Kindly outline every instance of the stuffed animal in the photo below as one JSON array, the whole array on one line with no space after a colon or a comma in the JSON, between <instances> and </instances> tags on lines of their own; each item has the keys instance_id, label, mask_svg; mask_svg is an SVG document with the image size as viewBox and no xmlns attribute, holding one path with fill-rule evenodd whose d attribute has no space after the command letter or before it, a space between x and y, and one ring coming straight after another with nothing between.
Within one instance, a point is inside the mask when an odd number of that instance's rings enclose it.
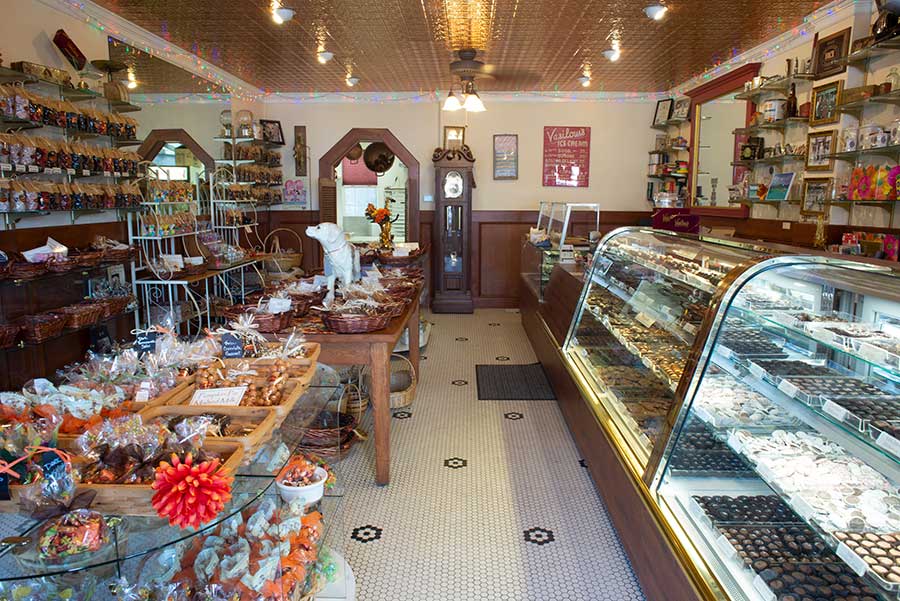
<instances>
[{"instance_id":1,"label":"stuffed animal","mask_svg":"<svg viewBox=\"0 0 900 601\"><path fill-rule=\"evenodd\" d=\"M307 228L306 233L309 237L318 240L323 247L325 253L326 261L330 263L333 273L344 287L360 279L360 259L358 249L347 241L344 231L337 224L325 222Z\"/></svg>"}]
</instances>

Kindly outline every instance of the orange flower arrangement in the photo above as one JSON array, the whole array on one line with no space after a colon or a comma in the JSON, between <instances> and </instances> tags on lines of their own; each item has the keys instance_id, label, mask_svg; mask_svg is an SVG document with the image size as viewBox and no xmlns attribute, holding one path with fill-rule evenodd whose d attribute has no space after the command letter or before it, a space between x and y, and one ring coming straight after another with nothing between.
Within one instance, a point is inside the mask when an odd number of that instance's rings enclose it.
<instances>
[{"instance_id":1,"label":"orange flower arrangement","mask_svg":"<svg viewBox=\"0 0 900 601\"><path fill-rule=\"evenodd\" d=\"M373 204L369 203L365 212L365 216L372 222L379 225L390 221L391 213L389 209L385 208L376 208Z\"/></svg>"},{"instance_id":2,"label":"orange flower arrangement","mask_svg":"<svg viewBox=\"0 0 900 601\"><path fill-rule=\"evenodd\" d=\"M223 509L225 504L231 497L231 486L233 478L222 474L219 460L206 461L194 466L193 455L189 452L183 462L176 454L172 454L172 464L162 461L156 469L156 478L152 488L156 491L152 498L152 505L160 517L168 518L170 525L176 525L181 528L196 527L210 521Z\"/></svg>"}]
</instances>

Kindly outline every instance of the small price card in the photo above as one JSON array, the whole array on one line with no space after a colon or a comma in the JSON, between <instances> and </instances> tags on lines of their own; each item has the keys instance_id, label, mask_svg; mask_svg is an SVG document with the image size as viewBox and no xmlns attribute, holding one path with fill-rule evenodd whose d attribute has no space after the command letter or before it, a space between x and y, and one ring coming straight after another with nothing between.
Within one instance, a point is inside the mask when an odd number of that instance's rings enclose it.
<instances>
[{"instance_id":1,"label":"small price card","mask_svg":"<svg viewBox=\"0 0 900 601\"><path fill-rule=\"evenodd\" d=\"M222 406L238 406L247 390L247 386L241 386L239 387L217 388L196 390L191 398L190 405L199 406L219 405Z\"/></svg>"}]
</instances>

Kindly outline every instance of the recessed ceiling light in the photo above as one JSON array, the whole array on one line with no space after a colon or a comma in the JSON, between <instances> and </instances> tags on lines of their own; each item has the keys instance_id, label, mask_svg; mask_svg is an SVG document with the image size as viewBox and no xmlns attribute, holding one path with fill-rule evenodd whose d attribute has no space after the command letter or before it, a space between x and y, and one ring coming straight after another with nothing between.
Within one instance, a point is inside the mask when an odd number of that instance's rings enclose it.
<instances>
[{"instance_id":1,"label":"recessed ceiling light","mask_svg":"<svg viewBox=\"0 0 900 601\"><path fill-rule=\"evenodd\" d=\"M586 75L579 77L578 80L580 83L582 87L589 87L591 83L591 77L590 77Z\"/></svg>"},{"instance_id":2,"label":"recessed ceiling light","mask_svg":"<svg viewBox=\"0 0 900 601\"><path fill-rule=\"evenodd\" d=\"M325 64L331 60L335 55L331 52L323 50L317 53L317 59L320 64Z\"/></svg>"},{"instance_id":3,"label":"recessed ceiling light","mask_svg":"<svg viewBox=\"0 0 900 601\"><path fill-rule=\"evenodd\" d=\"M617 48L614 48L603 51L603 56L612 62L618 61L621 56L621 50Z\"/></svg>"},{"instance_id":4,"label":"recessed ceiling light","mask_svg":"<svg viewBox=\"0 0 900 601\"><path fill-rule=\"evenodd\" d=\"M353 87L357 84L359 83L359 78L358 78L354 76L348 75L345 80L346 85L349 87Z\"/></svg>"},{"instance_id":5,"label":"recessed ceiling light","mask_svg":"<svg viewBox=\"0 0 900 601\"><path fill-rule=\"evenodd\" d=\"M647 17L657 21L662 20L667 12L668 8L664 5L660 4L655 4L646 7L644 11Z\"/></svg>"},{"instance_id":6,"label":"recessed ceiling light","mask_svg":"<svg viewBox=\"0 0 900 601\"><path fill-rule=\"evenodd\" d=\"M137 88L138 87L138 83L134 80L127 80L124 82L127 89L132 90Z\"/></svg>"},{"instance_id":7,"label":"recessed ceiling light","mask_svg":"<svg viewBox=\"0 0 900 601\"><path fill-rule=\"evenodd\" d=\"M291 20L295 14L295 10L288 8L283 7L276 9L273 13L273 20L278 24L282 24L287 21Z\"/></svg>"}]
</instances>

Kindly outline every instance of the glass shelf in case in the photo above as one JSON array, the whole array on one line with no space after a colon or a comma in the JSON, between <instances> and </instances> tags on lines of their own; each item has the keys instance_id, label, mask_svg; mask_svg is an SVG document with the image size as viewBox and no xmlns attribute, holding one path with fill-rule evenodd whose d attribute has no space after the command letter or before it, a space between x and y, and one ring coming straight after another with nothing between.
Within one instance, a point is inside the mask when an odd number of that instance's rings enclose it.
<instances>
[{"instance_id":1,"label":"glass shelf in case","mask_svg":"<svg viewBox=\"0 0 900 601\"><path fill-rule=\"evenodd\" d=\"M819 256L759 257L737 269L711 302L702 337L691 350L692 373L685 375L678 404L668 418L673 427L647 484L681 543L699 558L698 566L721 598L746 600L798 598L842 599L848 597L893 600L900 598L900 364L897 353L900 348L900 273L890 266Z\"/></svg>"}]
</instances>

